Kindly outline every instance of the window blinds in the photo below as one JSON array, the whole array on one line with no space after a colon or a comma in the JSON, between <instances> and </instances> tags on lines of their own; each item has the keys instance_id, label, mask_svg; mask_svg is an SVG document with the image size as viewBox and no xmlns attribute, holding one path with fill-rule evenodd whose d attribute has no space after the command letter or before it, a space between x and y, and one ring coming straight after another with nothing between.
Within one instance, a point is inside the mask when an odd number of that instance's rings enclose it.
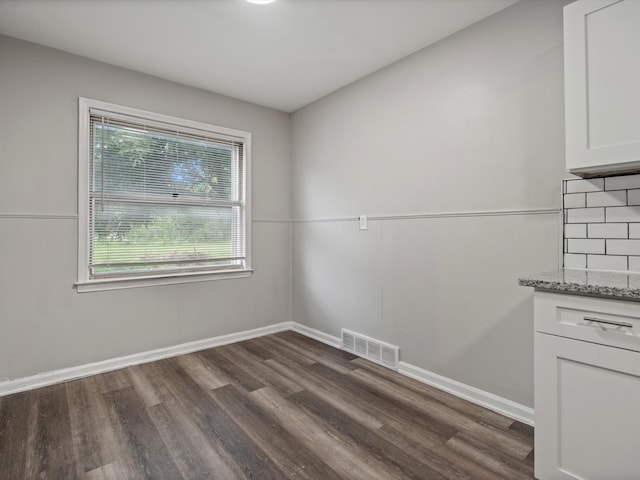
<instances>
[{"instance_id":1,"label":"window blinds","mask_svg":"<svg viewBox=\"0 0 640 480\"><path fill-rule=\"evenodd\" d=\"M89 274L91 279L236 269L244 268L246 259L245 220L244 144L242 140L197 130L105 112L91 110L89 118L90 139L89 180Z\"/></svg>"}]
</instances>

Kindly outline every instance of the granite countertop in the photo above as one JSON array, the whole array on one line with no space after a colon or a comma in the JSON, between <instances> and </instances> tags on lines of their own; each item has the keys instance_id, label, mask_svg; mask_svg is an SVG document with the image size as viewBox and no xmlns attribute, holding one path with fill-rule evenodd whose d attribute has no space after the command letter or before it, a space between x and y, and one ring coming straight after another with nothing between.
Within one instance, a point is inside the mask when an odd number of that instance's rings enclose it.
<instances>
[{"instance_id":1,"label":"granite countertop","mask_svg":"<svg viewBox=\"0 0 640 480\"><path fill-rule=\"evenodd\" d=\"M640 301L640 273L613 272L566 269L552 271L528 276L519 279L519 285L533 287L537 289L555 292L614 298L625 300Z\"/></svg>"}]
</instances>

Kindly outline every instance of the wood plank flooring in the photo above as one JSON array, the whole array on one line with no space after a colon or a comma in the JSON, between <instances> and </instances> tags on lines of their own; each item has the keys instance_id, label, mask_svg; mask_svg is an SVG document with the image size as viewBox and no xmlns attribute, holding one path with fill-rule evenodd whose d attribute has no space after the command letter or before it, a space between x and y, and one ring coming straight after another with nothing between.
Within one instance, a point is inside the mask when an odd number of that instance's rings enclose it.
<instances>
[{"instance_id":1,"label":"wood plank flooring","mask_svg":"<svg viewBox=\"0 0 640 480\"><path fill-rule=\"evenodd\" d=\"M533 428L510 419L293 332L276 334L0 398L0 480L40 479L155 479L322 479L508 479L533 479Z\"/></svg>"}]
</instances>

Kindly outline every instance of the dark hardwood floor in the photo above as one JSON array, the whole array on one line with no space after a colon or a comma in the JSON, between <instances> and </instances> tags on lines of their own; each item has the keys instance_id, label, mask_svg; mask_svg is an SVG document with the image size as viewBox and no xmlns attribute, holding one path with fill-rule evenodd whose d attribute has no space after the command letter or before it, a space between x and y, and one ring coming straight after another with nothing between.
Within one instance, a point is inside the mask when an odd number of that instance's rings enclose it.
<instances>
[{"instance_id":1,"label":"dark hardwood floor","mask_svg":"<svg viewBox=\"0 0 640 480\"><path fill-rule=\"evenodd\" d=\"M371 363L292 332L287 332L159 361L0 398L0 476L2 480L39 479L279 479L529 479L533 478L533 432L532 428Z\"/></svg>"}]
</instances>

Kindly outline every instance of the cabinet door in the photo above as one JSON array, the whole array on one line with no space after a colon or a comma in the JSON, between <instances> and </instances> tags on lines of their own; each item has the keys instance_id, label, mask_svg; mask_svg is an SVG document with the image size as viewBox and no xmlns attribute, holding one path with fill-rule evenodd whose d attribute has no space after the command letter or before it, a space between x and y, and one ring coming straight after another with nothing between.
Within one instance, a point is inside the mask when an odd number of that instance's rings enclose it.
<instances>
[{"instance_id":1,"label":"cabinet door","mask_svg":"<svg viewBox=\"0 0 640 480\"><path fill-rule=\"evenodd\" d=\"M583 480L628 480L640 478L640 455L638 451L640 440L640 353L536 332L535 338L535 475L540 480L560 479Z\"/></svg>"},{"instance_id":2,"label":"cabinet door","mask_svg":"<svg viewBox=\"0 0 640 480\"><path fill-rule=\"evenodd\" d=\"M564 13L565 70L566 150L567 170L577 173L593 173L640 168L640 0L582 0L565 6Z\"/></svg>"}]
</instances>

